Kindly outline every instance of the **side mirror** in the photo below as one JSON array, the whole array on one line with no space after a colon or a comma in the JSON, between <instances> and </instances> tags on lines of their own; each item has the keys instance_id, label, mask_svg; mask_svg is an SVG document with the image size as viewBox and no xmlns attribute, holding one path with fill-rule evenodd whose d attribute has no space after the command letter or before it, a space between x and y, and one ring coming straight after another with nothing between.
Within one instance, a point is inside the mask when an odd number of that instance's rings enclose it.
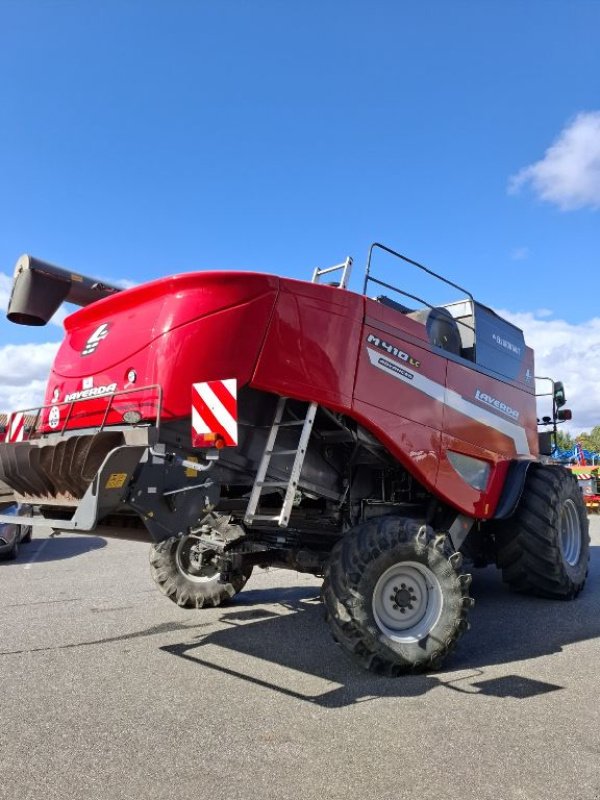
<instances>
[{"instance_id":1,"label":"side mirror","mask_svg":"<svg viewBox=\"0 0 600 800\"><path fill-rule=\"evenodd\" d=\"M566 401L566 397L564 387L562 382L555 382L553 390L553 397L556 408L560 408L565 405Z\"/></svg>"}]
</instances>

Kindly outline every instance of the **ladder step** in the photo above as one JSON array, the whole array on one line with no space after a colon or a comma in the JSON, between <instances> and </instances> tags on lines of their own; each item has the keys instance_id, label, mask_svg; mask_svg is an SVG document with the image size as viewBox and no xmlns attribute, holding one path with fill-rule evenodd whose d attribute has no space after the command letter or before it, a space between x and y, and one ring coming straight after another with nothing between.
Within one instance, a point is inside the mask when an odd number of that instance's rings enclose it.
<instances>
[{"instance_id":1,"label":"ladder step","mask_svg":"<svg viewBox=\"0 0 600 800\"><path fill-rule=\"evenodd\" d=\"M290 481L256 481L254 485L262 487L272 487L283 488L288 487Z\"/></svg>"},{"instance_id":2,"label":"ladder step","mask_svg":"<svg viewBox=\"0 0 600 800\"><path fill-rule=\"evenodd\" d=\"M297 448L295 449L289 449L273 450L269 450L265 451L265 455L271 456L275 456L293 455L297 453Z\"/></svg>"},{"instance_id":3,"label":"ladder step","mask_svg":"<svg viewBox=\"0 0 600 800\"><path fill-rule=\"evenodd\" d=\"M251 522L256 520L261 521L267 521L278 522L280 519L280 514L273 515L257 514L245 517L247 522Z\"/></svg>"},{"instance_id":4,"label":"ladder step","mask_svg":"<svg viewBox=\"0 0 600 800\"><path fill-rule=\"evenodd\" d=\"M305 420L291 420L293 421L280 422L277 427L288 427L304 425L305 424Z\"/></svg>"}]
</instances>

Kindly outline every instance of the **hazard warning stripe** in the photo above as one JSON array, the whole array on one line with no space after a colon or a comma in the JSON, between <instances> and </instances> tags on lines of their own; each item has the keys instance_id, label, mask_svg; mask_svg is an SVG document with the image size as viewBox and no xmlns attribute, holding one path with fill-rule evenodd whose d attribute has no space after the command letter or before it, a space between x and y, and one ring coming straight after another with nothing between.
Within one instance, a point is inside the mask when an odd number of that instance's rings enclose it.
<instances>
[{"instance_id":1,"label":"hazard warning stripe","mask_svg":"<svg viewBox=\"0 0 600 800\"><path fill-rule=\"evenodd\" d=\"M237 415L236 379L230 379L228 380L207 382L207 385L221 404L232 418L235 419Z\"/></svg>"},{"instance_id":2,"label":"hazard warning stripe","mask_svg":"<svg viewBox=\"0 0 600 800\"><path fill-rule=\"evenodd\" d=\"M207 433L216 433L220 430L221 426L219 421L212 412L209 406L197 392L193 397L192 404L192 409L195 414L195 423L193 427L196 432L204 434Z\"/></svg>"},{"instance_id":3,"label":"hazard warning stripe","mask_svg":"<svg viewBox=\"0 0 600 800\"><path fill-rule=\"evenodd\" d=\"M209 446L219 439L221 443L230 446L236 446L238 441L237 418L237 383L235 379L197 383L192 385L192 441L195 446Z\"/></svg>"},{"instance_id":4,"label":"hazard warning stripe","mask_svg":"<svg viewBox=\"0 0 600 800\"><path fill-rule=\"evenodd\" d=\"M21 412L17 412L9 416L6 434L6 442L12 443L17 442L22 442L24 439L25 415Z\"/></svg>"}]
</instances>

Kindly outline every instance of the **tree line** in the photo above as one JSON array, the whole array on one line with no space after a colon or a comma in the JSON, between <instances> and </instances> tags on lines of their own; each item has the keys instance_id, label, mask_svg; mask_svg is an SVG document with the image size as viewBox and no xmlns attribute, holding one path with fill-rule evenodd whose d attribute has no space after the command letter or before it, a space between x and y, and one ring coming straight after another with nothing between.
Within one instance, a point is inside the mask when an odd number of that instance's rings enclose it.
<instances>
[{"instance_id":1,"label":"tree line","mask_svg":"<svg viewBox=\"0 0 600 800\"><path fill-rule=\"evenodd\" d=\"M557 444L560 450L572 450L576 443L579 442L584 450L588 450L593 452L600 453L600 425L596 425L590 432L584 432L574 437L569 434L559 430L557 433Z\"/></svg>"}]
</instances>

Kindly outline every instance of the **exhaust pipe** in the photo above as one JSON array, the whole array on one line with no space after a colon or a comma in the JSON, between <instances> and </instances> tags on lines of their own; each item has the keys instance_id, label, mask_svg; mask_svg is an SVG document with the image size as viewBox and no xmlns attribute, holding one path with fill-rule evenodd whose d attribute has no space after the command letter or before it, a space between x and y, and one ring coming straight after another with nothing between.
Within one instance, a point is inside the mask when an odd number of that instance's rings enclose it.
<instances>
[{"instance_id":1,"label":"exhaust pipe","mask_svg":"<svg viewBox=\"0 0 600 800\"><path fill-rule=\"evenodd\" d=\"M121 288L80 275L50 264L25 254L18 259L15 267L12 291L7 310L7 318L14 323L33 326L43 326L48 322L64 301L83 307L122 290Z\"/></svg>"}]
</instances>

